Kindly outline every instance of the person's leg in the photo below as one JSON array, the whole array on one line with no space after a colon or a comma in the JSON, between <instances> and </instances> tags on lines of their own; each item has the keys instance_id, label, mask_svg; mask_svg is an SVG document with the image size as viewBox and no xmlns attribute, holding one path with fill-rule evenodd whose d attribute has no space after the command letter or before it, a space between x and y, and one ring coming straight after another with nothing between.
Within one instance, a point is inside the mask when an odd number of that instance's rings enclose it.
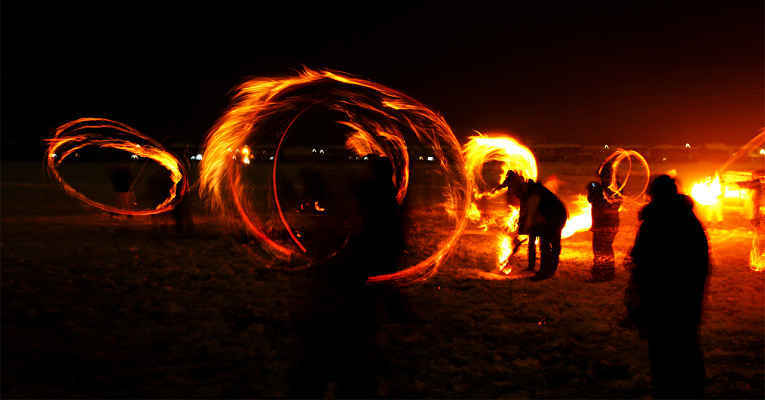
<instances>
[{"instance_id":1,"label":"person's leg","mask_svg":"<svg viewBox=\"0 0 765 400\"><path fill-rule=\"evenodd\" d=\"M549 235L545 234L540 237L540 250L541 256L540 269L534 278L539 279L544 279L553 276L557 268L559 250L559 246L556 253L555 235L553 234L552 241Z\"/></svg>"},{"instance_id":2,"label":"person's leg","mask_svg":"<svg viewBox=\"0 0 765 400\"><path fill-rule=\"evenodd\" d=\"M527 271L533 271L535 267L536 261L536 246L537 236L533 234L529 234L528 245L528 264Z\"/></svg>"},{"instance_id":3,"label":"person's leg","mask_svg":"<svg viewBox=\"0 0 765 400\"><path fill-rule=\"evenodd\" d=\"M554 275L557 270L559 262L559 258L561 250L561 234L560 230L556 230L547 234L545 239L547 243L545 247L548 253L547 256L547 260L545 270L547 275L550 276Z\"/></svg>"},{"instance_id":4,"label":"person's leg","mask_svg":"<svg viewBox=\"0 0 765 400\"><path fill-rule=\"evenodd\" d=\"M702 398L704 393L705 373L703 358L698 341L698 336L694 333L683 335L672 333L665 337L649 340L649 353L651 364L652 384L655 398Z\"/></svg>"},{"instance_id":5,"label":"person's leg","mask_svg":"<svg viewBox=\"0 0 765 400\"><path fill-rule=\"evenodd\" d=\"M592 281L606 281L613 280L615 268L613 246L613 242L615 235L615 230L601 227L593 230L593 254Z\"/></svg>"}]
</instances>

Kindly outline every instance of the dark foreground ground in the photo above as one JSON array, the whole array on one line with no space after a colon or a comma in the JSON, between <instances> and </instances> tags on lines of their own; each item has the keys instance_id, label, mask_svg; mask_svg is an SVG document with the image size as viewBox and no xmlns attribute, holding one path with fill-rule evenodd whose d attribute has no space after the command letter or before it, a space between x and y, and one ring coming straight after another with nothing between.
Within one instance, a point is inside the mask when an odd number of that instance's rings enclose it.
<instances>
[{"instance_id":1,"label":"dark foreground ground","mask_svg":"<svg viewBox=\"0 0 765 400\"><path fill-rule=\"evenodd\" d=\"M37 164L5 166L2 188L2 397L122 396L139 397L268 397L288 395L287 372L297 341L292 322L296 307L310 300L304 289L311 274L272 271L254 263L246 248L214 219L197 209L195 234L183 236L157 230L148 219L114 219L81 206L43 179ZM566 241L557 277L540 283L494 275L494 236L471 231L462 238L454 253L434 277L423 284L399 290L411 313L406 319L384 319L377 340L391 368L379 380L379 395L390 397L638 397L647 395L650 382L646 347L635 332L619 327L626 274L620 262L615 282L585 284L590 263L589 233L581 233ZM763 398L765 375L765 274L749 271L748 258L751 236L746 229L709 229L714 262L702 335L708 378L707 393L713 397ZM634 236L636 209L627 209L615 248L621 261ZM563 180L583 180L564 166L554 166Z\"/></svg>"}]
</instances>

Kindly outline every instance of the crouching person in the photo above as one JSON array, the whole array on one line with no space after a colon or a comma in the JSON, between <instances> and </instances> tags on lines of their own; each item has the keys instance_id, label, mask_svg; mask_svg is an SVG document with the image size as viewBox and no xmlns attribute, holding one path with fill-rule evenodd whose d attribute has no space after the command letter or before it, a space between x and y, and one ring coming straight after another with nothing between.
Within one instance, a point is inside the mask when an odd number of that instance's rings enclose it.
<instances>
[{"instance_id":1,"label":"crouching person","mask_svg":"<svg viewBox=\"0 0 765 400\"><path fill-rule=\"evenodd\" d=\"M514 171L509 171L504 181L498 188L508 187L507 195L508 203L519 206L519 227L518 234L529 234L528 247L528 269L533 272L536 261L536 241L539 237L541 258L539 271L533 276L531 280L540 280L552 277L557 270L561 248L561 232L568 216L566 208L559 198L541 184L531 179L527 180Z\"/></svg>"}]
</instances>

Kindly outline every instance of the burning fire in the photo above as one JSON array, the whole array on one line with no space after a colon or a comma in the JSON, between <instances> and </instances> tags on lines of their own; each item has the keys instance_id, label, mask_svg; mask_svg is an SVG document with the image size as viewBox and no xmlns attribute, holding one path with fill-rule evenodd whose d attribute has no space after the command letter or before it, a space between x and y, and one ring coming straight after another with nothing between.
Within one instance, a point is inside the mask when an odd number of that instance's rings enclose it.
<instances>
[{"instance_id":1,"label":"burning fire","mask_svg":"<svg viewBox=\"0 0 765 400\"><path fill-rule=\"evenodd\" d=\"M396 273L370 277L369 282L394 281L402 284L424 279L435 273L440 263L454 246L466 224L472 180L466 178L461 149L449 126L441 116L404 94L378 84L339 73L306 69L298 75L280 78L258 78L246 82L238 88L232 105L216 123L207 136L204 155L200 165L200 191L207 196L212 208L225 215L237 216L268 252L290 263L309 264L314 261L298 236L294 234L280 203L277 187L277 169L281 147L293 123L309 108L321 107L344 116L338 123L349 130L345 145L357 154L374 154L390 159L394 171L392 179L397 188L396 198L401 203L408 192L410 155L407 144L410 140L430 148L447 180L446 205L453 218L453 230L447 238L440 242L434 252L415 264ZM250 199L253 191L243 177L241 167L225 150L242 148L246 143L277 143L269 182L263 182L263 187L270 187L270 196L284 231L290 235L291 243L276 239L272 232L267 232ZM281 121L288 121L281 130L272 128Z\"/></svg>"},{"instance_id":2,"label":"burning fire","mask_svg":"<svg viewBox=\"0 0 765 400\"><path fill-rule=\"evenodd\" d=\"M509 274L512 270L512 268L509 264L509 259L512 254L512 250L511 237L503 234L498 235L499 241L497 255L498 258L497 263L499 270L505 274Z\"/></svg>"},{"instance_id":3,"label":"burning fire","mask_svg":"<svg viewBox=\"0 0 765 400\"><path fill-rule=\"evenodd\" d=\"M759 236L758 232L755 232L753 238L752 248L750 251L750 268L754 271L758 272L762 272L765 268L765 254L760 250Z\"/></svg>"},{"instance_id":4,"label":"burning fire","mask_svg":"<svg viewBox=\"0 0 765 400\"><path fill-rule=\"evenodd\" d=\"M48 172L65 191L69 195L89 205L111 213L129 215L150 215L162 213L171 210L188 189L187 182L183 179L185 172L183 165L177 158L163 148L159 143L129 126L119 122L101 118L81 118L61 125L57 128L54 137L47 140L49 144L46 153L46 162ZM90 146L113 149L128 152L135 158L148 158L158 163L170 173L170 179L173 184L166 198L155 207L151 209L131 210L119 208L98 202L89 198L72 187L59 175L58 168L69 156L82 149Z\"/></svg>"},{"instance_id":5,"label":"burning fire","mask_svg":"<svg viewBox=\"0 0 765 400\"><path fill-rule=\"evenodd\" d=\"M753 178L751 173L739 171L725 171L721 180L720 174L716 173L714 177L709 176L691 185L690 195L701 210L705 220L709 222L723 222L723 210L733 210L751 218L753 213L752 190L738 184L745 182L751 182Z\"/></svg>"},{"instance_id":6,"label":"burning fire","mask_svg":"<svg viewBox=\"0 0 765 400\"><path fill-rule=\"evenodd\" d=\"M592 226L592 212L591 205L586 196L580 194L572 204L577 211L569 216L561 233L561 238L567 238L572 236L573 234L589 230Z\"/></svg>"}]
</instances>

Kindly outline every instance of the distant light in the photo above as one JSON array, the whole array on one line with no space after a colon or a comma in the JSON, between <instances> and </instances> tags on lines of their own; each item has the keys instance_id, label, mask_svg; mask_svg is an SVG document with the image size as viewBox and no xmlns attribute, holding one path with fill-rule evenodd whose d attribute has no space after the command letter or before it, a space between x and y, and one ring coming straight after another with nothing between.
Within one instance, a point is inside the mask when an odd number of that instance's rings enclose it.
<instances>
[{"instance_id":1,"label":"distant light","mask_svg":"<svg viewBox=\"0 0 765 400\"><path fill-rule=\"evenodd\" d=\"M203 154L199 153L197 154L195 159L198 161L201 161L202 159L202 155Z\"/></svg>"},{"instance_id":2,"label":"distant light","mask_svg":"<svg viewBox=\"0 0 765 400\"><path fill-rule=\"evenodd\" d=\"M312 153L316 153L317 151L317 149L316 148L312 148Z\"/></svg>"},{"instance_id":3,"label":"distant light","mask_svg":"<svg viewBox=\"0 0 765 400\"><path fill-rule=\"evenodd\" d=\"M418 158L420 161L424 160L424 157L423 156L419 156Z\"/></svg>"},{"instance_id":4,"label":"distant light","mask_svg":"<svg viewBox=\"0 0 765 400\"><path fill-rule=\"evenodd\" d=\"M326 153L325 152L325 150L324 149L320 149L319 153L322 154Z\"/></svg>"},{"instance_id":5,"label":"distant light","mask_svg":"<svg viewBox=\"0 0 765 400\"><path fill-rule=\"evenodd\" d=\"M666 157L662 157L662 161L667 161L667 158Z\"/></svg>"},{"instance_id":6,"label":"distant light","mask_svg":"<svg viewBox=\"0 0 765 400\"><path fill-rule=\"evenodd\" d=\"M690 149L691 147L692 146L688 143L686 143L685 146L686 149Z\"/></svg>"},{"instance_id":7,"label":"distant light","mask_svg":"<svg viewBox=\"0 0 765 400\"><path fill-rule=\"evenodd\" d=\"M139 156L135 154L132 154L131 156L132 160L133 158L134 160L139 158Z\"/></svg>"},{"instance_id":8,"label":"distant light","mask_svg":"<svg viewBox=\"0 0 765 400\"><path fill-rule=\"evenodd\" d=\"M57 154L56 153L52 153L50 156L50 158L56 158L57 156Z\"/></svg>"},{"instance_id":9,"label":"distant light","mask_svg":"<svg viewBox=\"0 0 765 400\"><path fill-rule=\"evenodd\" d=\"M428 155L427 160L431 162L434 161L434 157L433 156L429 156Z\"/></svg>"},{"instance_id":10,"label":"distant light","mask_svg":"<svg viewBox=\"0 0 765 400\"><path fill-rule=\"evenodd\" d=\"M761 148L759 152L760 155L765 155L765 148Z\"/></svg>"},{"instance_id":11,"label":"distant light","mask_svg":"<svg viewBox=\"0 0 765 400\"><path fill-rule=\"evenodd\" d=\"M270 156L269 159L269 160L273 160L274 158L274 156Z\"/></svg>"},{"instance_id":12,"label":"distant light","mask_svg":"<svg viewBox=\"0 0 765 400\"><path fill-rule=\"evenodd\" d=\"M364 156L363 159L364 160L368 160L368 156Z\"/></svg>"},{"instance_id":13,"label":"distant light","mask_svg":"<svg viewBox=\"0 0 765 400\"><path fill-rule=\"evenodd\" d=\"M604 147L604 149L609 149L610 148L608 144L605 144Z\"/></svg>"}]
</instances>

